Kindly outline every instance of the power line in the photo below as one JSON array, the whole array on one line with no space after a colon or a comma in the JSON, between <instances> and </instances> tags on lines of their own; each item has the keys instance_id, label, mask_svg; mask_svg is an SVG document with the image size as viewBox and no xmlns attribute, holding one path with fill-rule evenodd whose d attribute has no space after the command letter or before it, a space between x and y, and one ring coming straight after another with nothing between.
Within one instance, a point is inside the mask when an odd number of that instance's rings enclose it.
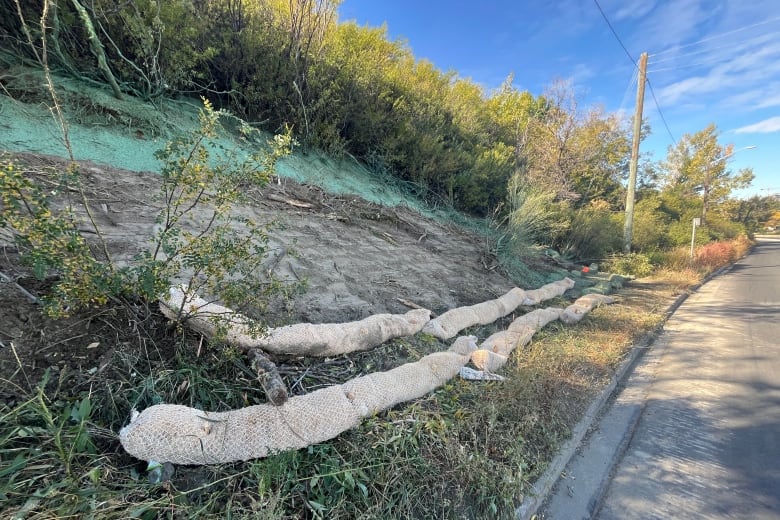
<instances>
[{"instance_id":1,"label":"power line","mask_svg":"<svg viewBox=\"0 0 780 520\"><path fill-rule=\"evenodd\" d=\"M649 55L650 57L662 55L681 49L723 37L732 34L780 20L780 16L773 18L735 29L701 39L697 41L683 45L679 45L658 53Z\"/></svg>"},{"instance_id":2,"label":"power line","mask_svg":"<svg viewBox=\"0 0 780 520\"><path fill-rule=\"evenodd\" d=\"M685 53L664 58L657 60L653 60L649 63L656 64L677 60L682 58L700 54L708 53L726 48L733 48L735 43L728 43L726 44L717 46ZM762 40L771 35L767 34L762 34L749 39L739 42L739 47L744 47L757 41ZM656 56L655 54L648 57Z\"/></svg>"},{"instance_id":3,"label":"power line","mask_svg":"<svg viewBox=\"0 0 780 520\"><path fill-rule=\"evenodd\" d=\"M650 89L651 94L660 117L670 137L673 144L677 142L673 135L665 118L658 102L653 88L649 78L647 78L647 83Z\"/></svg>"},{"instance_id":4,"label":"power line","mask_svg":"<svg viewBox=\"0 0 780 520\"><path fill-rule=\"evenodd\" d=\"M638 69L638 65L629 52L610 22L599 3L598 0L593 0L602 16L618 42L634 66L637 71ZM649 86L652 97L653 97L654 103L664 125L673 143L676 141L663 114L653 89L652 85L649 80L649 78L646 78L647 85Z\"/></svg>"},{"instance_id":5,"label":"power line","mask_svg":"<svg viewBox=\"0 0 780 520\"><path fill-rule=\"evenodd\" d=\"M619 110L622 112L628 100L631 89L634 85L637 80L638 82L638 69L634 69L634 71L624 93L620 106Z\"/></svg>"},{"instance_id":6,"label":"power line","mask_svg":"<svg viewBox=\"0 0 780 520\"><path fill-rule=\"evenodd\" d=\"M625 52L629 59L636 68L638 67L636 62L621 40L617 33L610 22L599 3L598 0L594 0L594 2L608 26L612 32L618 42Z\"/></svg>"},{"instance_id":7,"label":"power line","mask_svg":"<svg viewBox=\"0 0 780 520\"><path fill-rule=\"evenodd\" d=\"M733 57L725 56L727 57L712 58L710 59L692 63L688 63L681 65L672 66L659 68L660 69L652 69L647 72L659 72L689 68L702 66L705 65L716 65L733 60Z\"/></svg>"}]
</instances>

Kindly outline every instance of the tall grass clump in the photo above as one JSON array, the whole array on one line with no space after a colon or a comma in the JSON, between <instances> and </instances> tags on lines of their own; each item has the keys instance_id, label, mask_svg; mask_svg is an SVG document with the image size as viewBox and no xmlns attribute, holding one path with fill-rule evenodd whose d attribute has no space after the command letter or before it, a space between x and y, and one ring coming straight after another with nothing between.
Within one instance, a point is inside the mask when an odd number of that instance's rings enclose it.
<instances>
[{"instance_id":1,"label":"tall grass clump","mask_svg":"<svg viewBox=\"0 0 780 520\"><path fill-rule=\"evenodd\" d=\"M557 237L567 230L569 224L563 203L557 202L555 193L514 178L510 181L508 199L510 208L506 220L509 243L511 248L519 253L529 252L534 245L552 245Z\"/></svg>"}]
</instances>

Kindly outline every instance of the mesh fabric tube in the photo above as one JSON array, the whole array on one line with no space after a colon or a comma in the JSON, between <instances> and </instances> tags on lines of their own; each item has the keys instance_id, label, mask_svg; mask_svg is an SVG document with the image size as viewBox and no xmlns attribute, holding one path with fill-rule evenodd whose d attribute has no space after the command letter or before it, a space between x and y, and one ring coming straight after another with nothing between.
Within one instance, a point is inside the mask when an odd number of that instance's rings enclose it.
<instances>
[{"instance_id":1,"label":"mesh fabric tube","mask_svg":"<svg viewBox=\"0 0 780 520\"><path fill-rule=\"evenodd\" d=\"M377 314L356 322L333 324L298 324L269 329L267 334L259 337L251 332L249 320L244 316L226 307L209 302L178 287L172 287L160 306L163 313L171 319L175 319L180 308L188 327L212 338L217 332L217 323L228 325L226 342L244 349L259 348L269 353L283 355L303 355L325 357L370 349L396 337L411 336L420 331L430 318L430 310L416 309L400 315L388 314Z\"/></svg>"},{"instance_id":2,"label":"mesh fabric tube","mask_svg":"<svg viewBox=\"0 0 780 520\"><path fill-rule=\"evenodd\" d=\"M286 450L301 448L328 440L359 424L361 419L399 403L421 397L454 377L468 360L469 356L447 351L434 353L386 372L374 373L300 396L294 396L281 406L263 404L221 413L208 412L184 406L163 404L149 407L132 420L119 434L121 444L128 453L139 459L178 464L202 464L221 463L258 458Z\"/></svg>"}]
</instances>

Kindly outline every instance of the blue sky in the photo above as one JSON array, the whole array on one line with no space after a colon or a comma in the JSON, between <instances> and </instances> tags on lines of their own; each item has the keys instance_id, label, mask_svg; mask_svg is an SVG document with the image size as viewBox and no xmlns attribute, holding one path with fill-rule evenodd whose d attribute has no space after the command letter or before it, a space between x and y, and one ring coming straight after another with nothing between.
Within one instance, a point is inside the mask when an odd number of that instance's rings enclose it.
<instances>
[{"instance_id":1,"label":"blue sky","mask_svg":"<svg viewBox=\"0 0 780 520\"><path fill-rule=\"evenodd\" d=\"M668 130L664 124L649 89L646 94L644 115L654 132L643 144L642 152L652 152L655 160L665 158L667 147L684 134L697 132L713 121L719 127L721 144L733 143L738 152L727 162L732 170L752 166L756 175L753 188L739 195L780 193L780 0L598 0L601 7L630 55L637 61L641 52L649 52L648 77ZM363 25L378 26L386 22L390 37L406 40L416 57L428 59L443 71L452 70L492 90L513 72L516 87L539 95L556 78L572 80L582 105L602 104L610 111L633 112L636 94L635 68L592 0L563 0L548 2L521 0L344 0L339 8L340 20L354 20ZM751 145L756 149L740 150Z\"/></svg>"}]
</instances>

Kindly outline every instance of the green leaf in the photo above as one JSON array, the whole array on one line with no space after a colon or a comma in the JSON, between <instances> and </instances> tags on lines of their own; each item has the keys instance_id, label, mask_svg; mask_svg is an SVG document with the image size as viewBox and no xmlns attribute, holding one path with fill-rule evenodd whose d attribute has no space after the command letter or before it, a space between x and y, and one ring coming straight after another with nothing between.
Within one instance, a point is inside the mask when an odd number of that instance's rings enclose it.
<instances>
[{"instance_id":1,"label":"green leaf","mask_svg":"<svg viewBox=\"0 0 780 520\"><path fill-rule=\"evenodd\" d=\"M7 468L0 470L0 478L5 478L5 477L23 469L27 465L27 460L23 454L19 454L11 463Z\"/></svg>"}]
</instances>

